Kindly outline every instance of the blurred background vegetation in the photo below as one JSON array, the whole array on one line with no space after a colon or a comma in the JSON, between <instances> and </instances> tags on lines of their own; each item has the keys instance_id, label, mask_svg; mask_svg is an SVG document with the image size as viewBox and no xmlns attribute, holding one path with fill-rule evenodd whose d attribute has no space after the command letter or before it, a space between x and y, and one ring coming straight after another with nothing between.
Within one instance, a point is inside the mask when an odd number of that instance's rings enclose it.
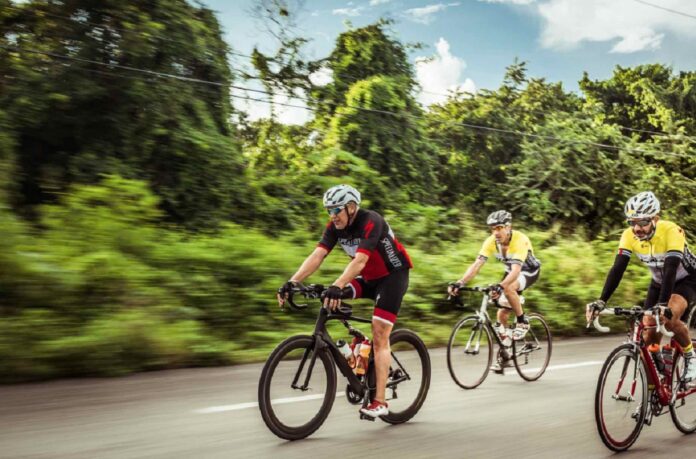
<instances>
[{"instance_id":1,"label":"blurred background vegetation","mask_svg":"<svg viewBox=\"0 0 696 459\"><path fill-rule=\"evenodd\" d=\"M327 219L319 200L327 186L347 182L362 190L366 207L384 214L416 264L399 324L417 330L430 345L444 344L459 312L443 301L445 284L459 277L486 237L485 214L502 207L513 211L516 226L529 234L543 265L541 280L527 294L529 309L544 313L558 336L584 334L583 305L599 294L621 231L623 201L633 193L652 189L662 201L665 217L679 222L691 235L696 229L695 195L696 72L677 73L661 64L616 69L607 81L580 76L580 93L565 92L561 84L527 76L525 62L512 62L500 87L471 94L452 93L445 103L425 109L416 102L417 83L407 54L415 45L402 44L391 31L389 21L348 29L337 38L333 52L321 61L302 60L303 37L284 34L277 54L270 56L255 50L250 60L255 74L231 67L218 20L210 9L182 0L87 0L0 2L0 382L87 375L119 375L141 370L260 361L285 335L310 332L316 310L293 314L279 312L274 293L313 248ZM255 77L268 91L303 95L315 118L301 126L279 124L274 118L252 122L231 106L232 89ZM633 264L614 301L639 302L648 283L648 272ZM261 9L280 26L293 18L282 0L260 0ZM338 252L312 280L330 284L348 260ZM331 69L332 82L322 86L313 85L311 75L319 69ZM480 283L498 281L502 267L488 263ZM367 301L357 309L368 314L371 307Z\"/></svg>"}]
</instances>

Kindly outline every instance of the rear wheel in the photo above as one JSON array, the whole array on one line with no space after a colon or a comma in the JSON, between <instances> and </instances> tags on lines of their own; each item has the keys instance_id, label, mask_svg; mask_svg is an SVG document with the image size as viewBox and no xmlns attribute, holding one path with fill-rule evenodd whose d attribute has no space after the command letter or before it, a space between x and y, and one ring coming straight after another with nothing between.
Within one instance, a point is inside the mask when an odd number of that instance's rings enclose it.
<instances>
[{"instance_id":1,"label":"rear wheel","mask_svg":"<svg viewBox=\"0 0 696 459\"><path fill-rule=\"evenodd\" d=\"M431 376L431 368L429 354L425 345L418 335L408 329L400 329L393 332L390 336L390 343L392 358L387 382L386 399L389 405L389 414L381 416L382 420L393 425L405 422L412 418L422 406L426 398L429 388Z\"/></svg>"},{"instance_id":2,"label":"rear wheel","mask_svg":"<svg viewBox=\"0 0 696 459\"><path fill-rule=\"evenodd\" d=\"M473 389L480 385L486 378L489 372L493 356L493 344L490 331L487 325L476 316L469 316L460 320L455 326L449 339L447 350L447 362L449 371L455 383L465 389Z\"/></svg>"},{"instance_id":3,"label":"rear wheel","mask_svg":"<svg viewBox=\"0 0 696 459\"><path fill-rule=\"evenodd\" d=\"M278 437L289 440L296 440L309 436L321 426L330 412L336 396L336 374L335 365L332 357L326 347L315 353L315 338L311 336L299 335L285 340L272 352L263 368L259 383L258 397L262 418L270 430Z\"/></svg>"},{"instance_id":4,"label":"rear wheel","mask_svg":"<svg viewBox=\"0 0 696 459\"><path fill-rule=\"evenodd\" d=\"M632 344L624 344L613 350L605 362L599 376L595 398L595 417L599 435L606 446L613 451L623 451L629 448L637 439L643 427L648 408L648 388L646 372L639 356Z\"/></svg>"},{"instance_id":5,"label":"rear wheel","mask_svg":"<svg viewBox=\"0 0 696 459\"><path fill-rule=\"evenodd\" d=\"M549 363L552 351L552 338L550 330L542 315L532 313L527 316L530 328L525 336L522 340L513 341L512 346L514 364L517 371L520 376L527 381L534 381L540 378L545 371Z\"/></svg>"},{"instance_id":6,"label":"rear wheel","mask_svg":"<svg viewBox=\"0 0 696 459\"><path fill-rule=\"evenodd\" d=\"M696 431L696 394L691 394L687 397L679 398L669 405L670 414L674 424L681 433L690 434ZM684 373L685 361L683 356L678 352L673 361L672 378L672 391L678 393L688 391L680 381Z\"/></svg>"}]
</instances>

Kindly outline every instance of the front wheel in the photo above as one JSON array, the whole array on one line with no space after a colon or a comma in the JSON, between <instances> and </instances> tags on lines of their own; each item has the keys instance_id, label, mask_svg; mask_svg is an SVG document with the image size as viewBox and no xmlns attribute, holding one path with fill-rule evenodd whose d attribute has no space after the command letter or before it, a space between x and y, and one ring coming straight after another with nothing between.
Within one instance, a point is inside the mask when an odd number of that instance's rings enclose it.
<instances>
[{"instance_id":1,"label":"front wheel","mask_svg":"<svg viewBox=\"0 0 696 459\"><path fill-rule=\"evenodd\" d=\"M390 335L391 361L387 383L386 396L389 406L389 414L380 417L384 421L391 424L398 424L408 421L419 411L425 401L429 388L431 376L431 367L429 354L425 345L417 334L407 329L400 329L395 331Z\"/></svg>"},{"instance_id":2,"label":"front wheel","mask_svg":"<svg viewBox=\"0 0 696 459\"><path fill-rule=\"evenodd\" d=\"M469 316L460 320L454 327L448 342L447 353L447 363L449 371L455 383L465 389L473 389L480 385L487 377L492 362L493 352L493 344L490 331L487 325L476 316Z\"/></svg>"},{"instance_id":3,"label":"front wheel","mask_svg":"<svg viewBox=\"0 0 696 459\"><path fill-rule=\"evenodd\" d=\"M685 368L685 361L682 353L676 353L673 361L672 378L672 389L673 393L677 393L679 398L669 405L670 414L674 424L678 430L685 434L690 434L696 431L696 395L690 394L691 398L682 396L684 392L688 392L689 389L683 387L681 380L683 376Z\"/></svg>"},{"instance_id":4,"label":"front wheel","mask_svg":"<svg viewBox=\"0 0 696 459\"><path fill-rule=\"evenodd\" d=\"M645 369L638 353L632 344L624 344L613 350L605 362L599 376L595 398L595 417L599 435L606 446L613 451L623 451L629 448L637 439L643 426L648 408L648 387Z\"/></svg>"},{"instance_id":5,"label":"front wheel","mask_svg":"<svg viewBox=\"0 0 696 459\"><path fill-rule=\"evenodd\" d=\"M336 372L333 358L326 348L316 351L314 336L298 335L286 339L272 352L263 368L259 382L258 395L259 405L262 417L269 429L278 437L289 440L296 440L309 436L321 426L330 412L336 396Z\"/></svg>"},{"instance_id":6,"label":"front wheel","mask_svg":"<svg viewBox=\"0 0 696 459\"><path fill-rule=\"evenodd\" d=\"M550 361L552 350L552 338L550 330L545 320L540 314L535 313L531 313L527 316L530 328L523 339L517 341L513 341L512 347L513 355L513 362L518 373L525 381L534 381L538 379L543 375Z\"/></svg>"}]
</instances>

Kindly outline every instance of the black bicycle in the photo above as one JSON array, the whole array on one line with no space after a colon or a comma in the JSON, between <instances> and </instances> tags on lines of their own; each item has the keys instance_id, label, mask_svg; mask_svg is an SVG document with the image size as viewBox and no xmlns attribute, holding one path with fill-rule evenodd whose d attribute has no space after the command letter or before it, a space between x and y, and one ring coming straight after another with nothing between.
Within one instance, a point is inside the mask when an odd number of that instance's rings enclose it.
<instances>
[{"instance_id":1,"label":"black bicycle","mask_svg":"<svg viewBox=\"0 0 696 459\"><path fill-rule=\"evenodd\" d=\"M550 330L542 315L535 313L526 314L531 328L523 339L505 343L493 325L486 309L490 303L499 308L511 309L492 302L489 293L498 287L494 285L486 287L460 287L460 291L478 292L483 294L481 305L474 315L466 316L457 322L450 336L447 349L447 362L449 371L456 384L465 389L473 389L479 386L488 376L493 359L493 340L499 345L497 360L502 373L507 362L511 360L520 377L527 381L535 381L543 375L549 363L552 351L552 338ZM457 297L452 297L454 304L464 307Z\"/></svg>"},{"instance_id":2,"label":"black bicycle","mask_svg":"<svg viewBox=\"0 0 696 459\"><path fill-rule=\"evenodd\" d=\"M320 307L313 335L294 335L280 343L266 361L259 382L258 395L259 405L264 422L273 433L282 439L293 440L302 439L312 434L323 424L330 412L336 397L344 394L351 404L366 407L375 395L375 375L373 352L369 357L367 370L364 375L357 375L337 346L327 330L327 322L337 320L345 326L349 334L361 342L366 339L364 334L350 325L349 320L364 323L371 323L370 319L352 316L352 309L345 302L335 311ZM392 425L406 422L418 412L424 402L429 389L431 374L430 358L426 346L415 332L405 329L397 329L390 334L390 341L392 362L389 371L387 383L387 400L389 404L389 413L379 418ZM297 305L293 300L293 294L300 294L309 299L320 299L325 290L322 284L296 287L289 293L288 304L296 310L305 309L307 304ZM347 381L345 392L337 392L336 366ZM362 419L375 420L361 414Z\"/></svg>"}]
</instances>

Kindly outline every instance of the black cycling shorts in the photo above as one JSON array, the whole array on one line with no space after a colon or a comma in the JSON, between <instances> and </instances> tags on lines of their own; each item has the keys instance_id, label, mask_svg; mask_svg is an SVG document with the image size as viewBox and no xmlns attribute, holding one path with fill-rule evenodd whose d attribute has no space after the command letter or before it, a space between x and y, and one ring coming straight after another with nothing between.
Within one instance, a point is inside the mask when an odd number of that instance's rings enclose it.
<instances>
[{"instance_id":1,"label":"black cycling shorts","mask_svg":"<svg viewBox=\"0 0 696 459\"><path fill-rule=\"evenodd\" d=\"M402 300L408 288L409 282L409 269L403 269L401 270L393 271L387 276L377 279L367 281L360 277L356 278L347 286L353 290L353 298L369 298L375 300L373 316L373 320L379 320L388 323L392 325L396 322L397 316L401 306Z\"/></svg>"},{"instance_id":2,"label":"black cycling shorts","mask_svg":"<svg viewBox=\"0 0 696 459\"><path fill-rule=\"evenodd\" d=\"M520 283L521 288L518 291L518 293L522 293L522 292L530 287L538 280L540 273L540 269L538 269L532 273L521 271L517 279ZM505 279L509 273L505 272L502 277L501 281Z\"/></svg>"},{"instance_id":3,"label":"black cycling shorts","mask_svg":"<svg viewBox=\"0 0 696 459\"><path fill-rule=\"evenodd\" d=\"M685 298L688 305L694 303L696 300L696 274L690 274L690 275L676 282L673 289L672 294L676 294ZM653 280L650 284L645 303L645 307L648 308L654 306L658 302L661 286Z\"/></svg>"}]
</instances>

